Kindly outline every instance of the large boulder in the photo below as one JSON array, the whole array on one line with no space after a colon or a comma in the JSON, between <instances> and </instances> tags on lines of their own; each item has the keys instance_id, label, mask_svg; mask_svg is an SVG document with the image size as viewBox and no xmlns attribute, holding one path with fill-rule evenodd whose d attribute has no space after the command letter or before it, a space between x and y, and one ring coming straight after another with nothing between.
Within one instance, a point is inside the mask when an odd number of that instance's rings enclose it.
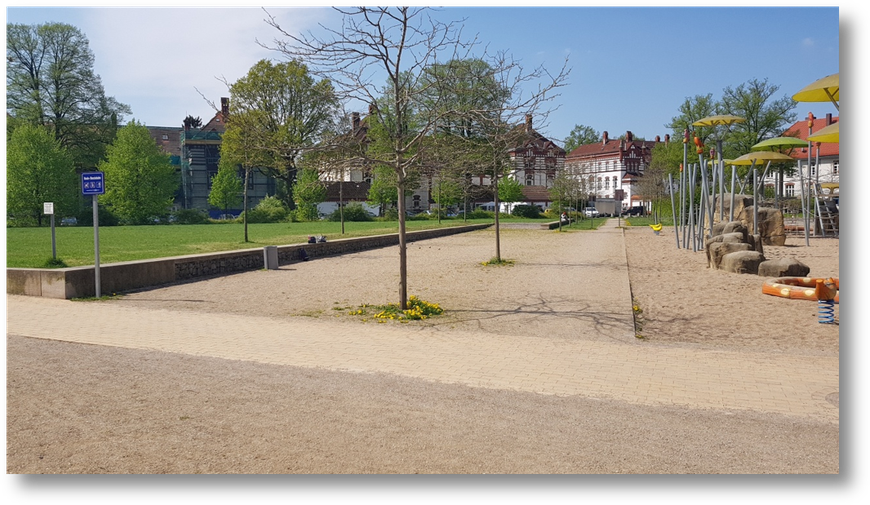
<instances>
[{"instance_id":1,"label":"large boulder","mask_svg":"<svg viewBox=\"0 0 870 505\"><path fill-rule=\"evenodd\" d=\"M742 222L738 221L730 221L728 222L722 222L714 224L713 229L713 236L718 235L734 233L742 233L745 242L748 235L748 230Z\"/></svg>"},{"instance_id":2,"label":"large boulder","mask_svg":"<svg viewBox=\"0 0 870 505\"><path fill-rule=\"evenodd\" d=\"M723 258L727 255L736 252L754 252L749 244L738 242L715 242L711 241L706 244L706 250L708 262L708 267L715 269L723 269L722 264Z\"/></svg>"},{"instance_id":3,"label":"large boulder","mask_svg":"<svg viewBox=\"0 0 870 505\"><path fill-rule=\"evenodd\" d=\"M766 259L760 252L745 250L733 252L726 254L721 258L720 269L729 272L741 274L758 274L759 265Z\"/></svg>"},{"instance_id":4,"label":"large boulder","mask_svg":"<svg viewBox=\"0 0 870 505\"><path fill-rule=\"evenodd\" d=\"M747 235L746 243L748 243L752 248L752 250L759 252L763 254L764 253L763 246L763 240L761 236L757 234L752 235Z\"/></svg>"},{"instance_id":5,"label":"large boulder","mask_svg":"<svg viewBox=\"0 0 870 505\"><path fill-rule=\"evenodd\" d=\"M745 194L734 194L734 210L733 215L730 214L731 202L731 193L725 193L723 196L723 219L728 220L730 215L736 221L745 208L753 205L754 201L753 197ZM719 215L719 195L717 194L714 198L714 224L720 222ZM721 221L726 223L729 221Z\"/></svg>"},{"instance_id":6,"label":"large boulder","mask_svg":"<svg viewBox=\"0 0 870 505\"><path fill-rule=\"evenodd\" d=\"M755 214L753 206L748 206L743 208L739 218L747 227L751 234L761 235L762 243L767 245L784 246L786 240L783 216L781 211L775 208L763 207L758 207L758 220L757 227L754 221Z\"/></svg>"},{"instance_id":7,"label":"large boulder","mask_svg":"<svg viewBox=\"0 0 870 505\"><path fill-rule=\"evenodd\" d=\"M759 220L758 227L754 226L754 200L752 196L741 194L734 194L734 206L733 219L746 226L747 234L754 234L761 235L763 244L781 246L785 244L784 221L780 209L765 207L758 207ZM719 194L714 197L714 220L713 235L716 235L717 223L725 228L733 222L719 221ZM723 219L728 219L731 206L731 194L726 192L723 196ZM720 233L729 233L724 230Z\"/></svg>"},{"instance_id":8,"label":"large boulder","mask_svg":"<svg viewBox=\"0 0 870 505\"><path fill-rule=\"evenodd\" d=\"M747 239L745 234L740 232L731 232L729 233L723 233L709 237L711 236L706 237L708 242L715 242L748 243ZM715 229L714 232L715 235Z\"/></svg>"},{"instance_id":9,"label":"large boulder","mask_svg":"<svg viewBox=\"0 0 870 505\"><path fill-rule=\"evenodd\" d=\"M763 261L758 268L758 275L769 278L788 277L807 277L810 271L809 267L796 259L792 258L781 258Z\"/></svg>"}]
</instances>

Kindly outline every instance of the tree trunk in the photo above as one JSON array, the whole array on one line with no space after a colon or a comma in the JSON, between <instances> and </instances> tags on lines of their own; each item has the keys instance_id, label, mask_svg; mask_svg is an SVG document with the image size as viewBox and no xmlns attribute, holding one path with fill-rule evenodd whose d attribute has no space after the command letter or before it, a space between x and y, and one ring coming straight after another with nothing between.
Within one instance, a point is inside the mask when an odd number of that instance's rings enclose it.
<instances>
[{"instance_id":1,"label":"tree trunk","mask_svg":"<svg viewBox=\"0 0 870 505\"><path fill-rule=\"evenodd\" d=\"M404 196L405 186L405 179L401 169L397 168L397 182L398 202L397 200L398 211L399 231L398 229L399 247L400 270L399 289L400 305L401 310L407 310L407 259L405 217L405 200Z\"/></svg>"},{"instance_id":2,"label":"tree trunk","mask_svg":"<svg viewBox=\"0 0 870 505\"><path fill-rule=\"evenodd\" d=\"M244 192L243 193L244 197L243 210L244 220L243 218L244 226L244 242L249 242L248 235L248 185L250 174L250 168L246 168L245 171Z\"/></svg>"}]
</instances>

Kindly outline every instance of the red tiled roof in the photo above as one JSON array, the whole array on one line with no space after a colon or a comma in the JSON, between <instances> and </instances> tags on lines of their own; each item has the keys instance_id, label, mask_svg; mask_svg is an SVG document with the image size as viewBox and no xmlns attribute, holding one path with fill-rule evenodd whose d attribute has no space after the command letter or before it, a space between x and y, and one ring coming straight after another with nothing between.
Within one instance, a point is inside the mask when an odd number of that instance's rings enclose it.
<instances>
[{"instance_id":1,"label":"red tiled roof","mask_svg":"<svg viewBox=\"0 0 870 505\"><path fill-rule=\"evenodd\" d=\"M591 144L587 144L579 146L570 152L566 157L566 161L570 161L573 158L584 158L602 156L600 157L617 156L620 150L620 143L624 141L623 139L608 139L606 143L602 141ZM656 145L656 141L644 140L633 140L629 142L625 141L625 151L630 149L632 145L638 148L648 147L650 149Z\"/></svg>"},{"instance_id":2,"label":"red tiled roof","mask_svg":"<svg viewBox=\"0 0 870 505\"><path fill-rule=\"evenodd\" d=\"M795 123L784 132L783 136L795 137L806 140L808 132L808 120L802 120ZM833 156L839 156L839 143L815 143L813 148L818 148L818 153L820 157ZM815 118L813 122L813 131L817 132L828 125L826 118ZM805 149L794 149L789 155L796 159L802 159L806 158L807 154ZM835 123L839 121L839 116L831 117L831 124Z\"/></svg>"},{"instance_id":3,"label":"red tiled roof","mask_svg":"<svg viewBox=\"0 0 870 505\"><path fill-rule=\"evenodd\" d=\"M170 155L181 156L181 146L180 135L182 131L182 127L150 127L149 125L148 129L151 136L162 150ZM166 139L162 138L166 135Z\"/></svg>"}]
</instances>

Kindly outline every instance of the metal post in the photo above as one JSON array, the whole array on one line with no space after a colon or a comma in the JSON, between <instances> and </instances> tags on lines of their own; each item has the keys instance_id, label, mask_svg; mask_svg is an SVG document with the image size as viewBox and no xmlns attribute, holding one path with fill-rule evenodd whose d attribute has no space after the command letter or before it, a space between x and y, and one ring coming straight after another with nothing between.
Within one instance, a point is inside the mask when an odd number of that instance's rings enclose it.
<instances>
[{"instance_id":1,"label":"metal post","mask_svg":"<svg viewBox=\"0 0 870 505\"><path fill-rule=\"evenodd\" d=\"M672 216L676 216L675 201L673 182L673 176L669 172L668 177L669 189L671 201L672 211ZM677 249L681 248L680 247L678 226L677 228L676 224L676 220L674 224L675 237Z\"/></svg>"},{"instance_id":2,"label":"metal post","mask_svg":"<svg viewBox=\"0 0 870 505\"><path fill-rule=\"evenodd\" d=\"M717 139L717 154L719 169L719 181L720 193L719 218L721 222L724 218L724 161L722 157L722 141Z\"/></svg>"},{"instance_id":3,"label":"metal post","mask_svg":"<svg viewBox=\"0 0 870 505\"><path fill-rule=\"evenodd\" d=\"M55 259L57 258L56 251L55 222L55 217L53 212L50 217L51 234L52 252L52 258Z\"/></svg>"},{"instance_id":4,"label":"metal post","mask_svg":"<svg viewBox=\"0 0 870 505\"><path fill-rule=\"evenodd\" d=\"M753 235L760 235L758 228L758 184L757 167L753 167Z\"/></svg>"},{"instance_id":5,"label":"metal post","mask_svg":"<svg viewBox=\"0 0 870 505\"><path fill-rule=\"evenodd\" d=\"M692 242L693 248L693 252L697 252L697 243L694 237L695 212L694 209L694 194L696 179L696 171L695 164L691 164L691 182L689 186L690 195L689 204L689 238Z\"/></svg>"},{"instance_id":6,"label":"metal post","mask_svg":"<svg viewBox=\"0 0 870 505\"><path fill-rule=\"evenodd\" d=\"M735 193L736 171L735 167L736 166L732 165L731 170L731 196L729 214L729 222L734 221L734 213Z\"/></svg>"},{"instance_id":7,"label":"metal post","mask_svg":"<svg viewBox=\"0 0 870 505\"><path fill-rule=\"evenodd\" d=\"M101 298L100 265L99 242L98 210L98 206L97 195L93 195L92 197L93 205L94 246L95 248L95 265L94 269L95 275L95 293L96 298Z\"/></svg>"}]
</instances>

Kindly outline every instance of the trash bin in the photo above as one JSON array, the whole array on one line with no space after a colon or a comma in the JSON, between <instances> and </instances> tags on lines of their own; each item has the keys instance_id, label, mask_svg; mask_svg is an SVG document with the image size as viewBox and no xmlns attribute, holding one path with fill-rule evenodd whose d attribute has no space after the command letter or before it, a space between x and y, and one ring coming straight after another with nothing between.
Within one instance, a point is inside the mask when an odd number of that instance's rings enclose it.
<instances>
[{"instance_id":1,"label":"trash bin","mask_svg":"<svg viewBox=\"0 0 870 505\"><path fill-rule=\"evenodd\" d=\"M264 246L264 267L270 270L274 270L278 269L278 255L277 246Z\"/></svg>"}]
</instances>

